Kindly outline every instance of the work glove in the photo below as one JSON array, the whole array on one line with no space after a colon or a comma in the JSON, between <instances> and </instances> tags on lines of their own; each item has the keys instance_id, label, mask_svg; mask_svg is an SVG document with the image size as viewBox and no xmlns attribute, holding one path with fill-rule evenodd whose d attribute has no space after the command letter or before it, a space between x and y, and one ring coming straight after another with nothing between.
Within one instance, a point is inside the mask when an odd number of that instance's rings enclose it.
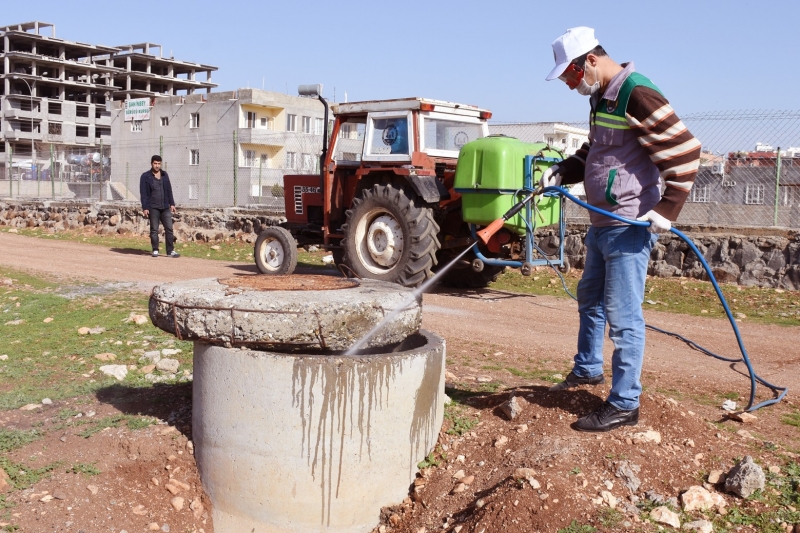
<instances>
[{"instance_id":1,"label":"work glove","mask_svg":"<svg viewBox=\"0 0 800 533\"><path fill-rule=\"evenodd\" d=\"M650 226L648 227L648 231L658 234L670 232L671 227L671 222L667 219L653 210L650 210L642 216L636 219L639 221L650 222Z\"/></svg>"},{"instance_id":2,"label":"work glove","mask_svg":"<svg viewBox=\"0 0 800 533\"><path fill-rule=\"evenodd\" d=\"M562 179L562 170L559 164L555 164L546 169L542 176L540 183L543 187L554 186L560 186Z\"/></svg>"}]
</instances>

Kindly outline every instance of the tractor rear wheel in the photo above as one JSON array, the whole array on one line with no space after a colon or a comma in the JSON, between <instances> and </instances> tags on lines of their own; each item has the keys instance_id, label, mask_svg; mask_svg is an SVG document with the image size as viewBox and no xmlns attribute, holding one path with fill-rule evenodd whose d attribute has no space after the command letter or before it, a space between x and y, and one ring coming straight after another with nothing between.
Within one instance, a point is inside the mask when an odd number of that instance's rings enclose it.
<instances>
[{"instance_id":1,"label":"tractor rear wheel","mask_svg":"<svg viewBox=\"0 0 800 533\"><path fill-rule=\"evenodd\" d=\"M344 253L343 262L355 276L393 282L408 287L418 286L433 275L432 269L436 263L436 254L440 247L438 237L439 227L433 217L432 208L417 205L420 201L414 192L396 184L375 184L371 189L364 189L358 197L354 198L352 208L346 211L346 222L342 226L344 237L341 243Z\"/></svg>"}]
</instances>

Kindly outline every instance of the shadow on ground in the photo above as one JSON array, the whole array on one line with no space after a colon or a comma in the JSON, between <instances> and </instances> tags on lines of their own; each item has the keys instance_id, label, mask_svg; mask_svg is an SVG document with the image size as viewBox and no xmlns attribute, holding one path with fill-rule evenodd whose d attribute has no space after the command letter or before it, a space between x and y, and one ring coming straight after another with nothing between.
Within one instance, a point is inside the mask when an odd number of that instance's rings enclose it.
<instances>
[{"instance_id":1,"label":"shadow on ground","mask_svg":"<svg viewBox=\"0 0 800 533\"><path fill-rule=\"evenodd\" d=\"M117 384L97 390L96 397L98 401L112 405L123 413L129 415L139 415L156 417L174 426L191 441L192 435L191 429L192 407L192 382L172 384L157 384L149 388L139 388Z\"/></svg>"}]
</instances>

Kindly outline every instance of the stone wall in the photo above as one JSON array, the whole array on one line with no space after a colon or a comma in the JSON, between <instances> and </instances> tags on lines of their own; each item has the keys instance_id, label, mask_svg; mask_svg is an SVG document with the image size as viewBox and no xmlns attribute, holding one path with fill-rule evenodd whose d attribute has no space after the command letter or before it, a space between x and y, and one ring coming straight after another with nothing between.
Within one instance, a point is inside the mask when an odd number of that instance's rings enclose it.
<instances>
[{"instance_id":1,"label":"stone wall","mask_svg":"<svg viewBox=\"0 0 800 533\"><path fill-rule=\"evenodd\" d=\"M54 232L67 230L88 231L100 234L124 234L149 235L149 222L138 205L129 203L107 203L19 201L0 201L0 226L16 228L28 228L39 227L47 231ZM174 216L174 231L178 242L196 241L209 242L233 238L253 243L264 227L275 225L284 220L281 214L266 213L258 210L238 208L203 209L181 208Z\"/></svg>"},{"instance_id":2,"label":"stone wall","mask_svg":"<svg viewBox=\"0 0 800 533\"><path fill-rule=\"evenodd\" d=\"M715 277L722 283L736 283L747 286L776 287L800 291L800 230L772 228L681 227L682 231L692 239L711 266ZM44 202L8 200L0 202L0 226L19 228L39 227L49 231L80 230L106 234L132 234L146 236L149 231L149 224L138 205L129 203ZM282 214L242 208L204 209L181 208L174 216L174 230L179 241L212 242L232 238L252 243L263 228L284 221ZM707 279L700 263L686 244L673 234L661 235L652 253L649 274L661 277L683 276L701 279ZM565 241L565 253L572 267L583 268L585 249L583 244L587 227L575 225L568 229ZM559 236L551 229L538 232L538 244L547 254L557 250Z\"/></svg>"},{"instance_id":3,"label":"stone wall","mask_svg":"<svg viewBox=\"0 0 800 533\"><path fill-rule=\"evenodd\" d=\"M800 231L778 228L737 228L729 229L714 227L680 227L682 231L693 241L711 268L716 279L721 283L734 283L745 286L774 287L800 291ZM707 280L707 276L700 262L687 244L673 233L661 235L652 252L647 274L660 277L682 276ZM584 242L587 226L569 228L565 240L565 253L572 267L583 268L585 255ZM552 229L539 233L539 244L547 254L557 252L558 236Z\"/></svg>"}]
</instances>

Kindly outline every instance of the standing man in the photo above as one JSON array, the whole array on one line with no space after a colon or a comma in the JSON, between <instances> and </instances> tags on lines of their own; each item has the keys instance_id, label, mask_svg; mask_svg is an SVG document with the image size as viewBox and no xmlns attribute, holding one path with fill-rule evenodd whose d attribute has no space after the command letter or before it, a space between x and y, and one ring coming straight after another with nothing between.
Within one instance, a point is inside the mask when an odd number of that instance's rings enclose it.
<instances>
[{"instance_id":1,"label":"standing man","mask_svg":"<svg viewBox=\"0 0 800 533\"><path fill-rule=\"evenodd\" d=\"M659 234L670 230L690 192L698 169L701 146L677 116L662 93L649 79L635 71L633 63L616 64L603 50L590 27L571 28L552 43L556 65L547 77L548 81L558 78L572 90L590 98L590 139L572 156L548 169L541 180L546 187L583 182L589 204L626 218L651 222L649 227L627 225L590 211L591 226L585 239L586 257L584 272L577 290L580 324L574 368L563 382L551 387L552 392L583 385L603 384L603 347L606 322L614 347L612 362L612 382L609 396L598 410L577 420L572 427L580 431L601 432L639 423L640 378L644 355L645 325L642 308L649 256Z\"/></svg>"},{"instance_id":2,"label":"standing man","mask_svg":"<svg viewBox=\"0 0 800 533\"><path fill-rule=\"evenodd\" d=\"M165 232L166 253L168 257L176 258L181 256L174 250L174 241L172 213L176 211L171 184L167 173L161 170L162 157L154 154L151 158L151 169L142 174L140 180L140 194L144 217L149 217L152 257L159 257L159 223L163 224Z\"/></svg>"}]
</instances>

